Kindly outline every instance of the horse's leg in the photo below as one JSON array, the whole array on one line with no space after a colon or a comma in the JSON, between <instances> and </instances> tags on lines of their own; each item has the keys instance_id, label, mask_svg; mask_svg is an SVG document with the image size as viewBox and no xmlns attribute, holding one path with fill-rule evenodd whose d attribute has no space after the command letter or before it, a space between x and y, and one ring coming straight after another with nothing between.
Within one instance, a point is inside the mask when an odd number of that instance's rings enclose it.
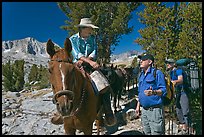
<instances>
[{"instance_id":1,"label":"horse's leg","mask_svg":"<svg viewBox=\"0 0 204 137\"><path fill-rule=\"evenodd\" d=\"M125 92L126 92L127 82L126 80L124 86L125 87L123 87Z\"/></svg>"},{"instance_id":2,"label":"horse's leg","mask_svg":"<svg viewBox=\"0 0 204 137\"><path fill-rule=\"evenodd\" d=\"M100 121L99 120L95 120L97 131L97 135L100 135Z\"/></svg>"},{"instance_id":3,"label":"horse's leg","mask_svg":"<svg viewBox=\"0 0 204 137\"><path fill-rule=\"evenodd\" d=\"M114 107L114 112L117 112L117 105L116 107L117 99L117 94L115 94L114 97L113 105Z\"/></svg>"},{"instance_id":4,"label":"horse's leg","mask_svg":"<svg viewBox=\"0 0 204 137\"><path fill-rule=\"evenodd\" d=\"M97 128L97 135L100 135L100 132L101 132L101 127L103 126L103 118L102 118L102 115L103 115L103 106L101 106L101 108L99 110L97 115L97 118L96 117L95 124L96 124L96 128ZM102 104L101 104L102 105Z\"/></svg>"},{"instance_id":5,"label":"horse's leg","mask_svg":"<svg viewBox=\"0 0 204 137\"><path fill-rule=\"evenodd\" d=\"M128 92L129 94L130 86L130 79L128 77Z\"/></svg>"},{"instance_id":6,"label":"horse's leg","mask_svg":"<svg viewBox=\"0 0 204 137\"><path fill-rule=\"evenodd\" d=\"M76 133L76 129L75 129L69 126L72 125L72 121L73 123L72 119L68 118L70 117L65 117L64 120L64 126L65 134L68 135L75 135Z\"/></svg>"},{"instance_id":7,"label":"horse's leg","mask_svg":"<svg viewBox=\"0 0 204 137\"><path fill-rule=\"evenodd\" d=\"M92 135L93 126L93 122L92 124L90 123L85 129L84 131L83 129L84 135Z\"/></svg>"},{"instance_id":8,"label":"horse's leg","mask_svg":"<svg viewBox=\"0 0 204 137\"><path fill-rule=\"evenodd\" d=\"M76 135L76 129L72 128L65 128L64 126L65 134L66 135Z\"/></svg>"},{"instance_id":9,"label":"horse's leg","mask_svg":"<svg viewBox=\"0 0 204 137\"><path fill-rule=\"evenodd\" d=\"M119 89L118 94L118 98L117 107L120 108L119 101L121 97L121 93L123 92L121 92L123 87Z\"/></svg>"},{"instance_id":10,"label":"horse's leg","mask_svg":"<svg viewBox=\"0 0 204 137\"><path fill-rule=\"evenodd\" d=\"M114 94L112 92L110 95L111 101L114 96Z\"/></svg>"}]
</instances>

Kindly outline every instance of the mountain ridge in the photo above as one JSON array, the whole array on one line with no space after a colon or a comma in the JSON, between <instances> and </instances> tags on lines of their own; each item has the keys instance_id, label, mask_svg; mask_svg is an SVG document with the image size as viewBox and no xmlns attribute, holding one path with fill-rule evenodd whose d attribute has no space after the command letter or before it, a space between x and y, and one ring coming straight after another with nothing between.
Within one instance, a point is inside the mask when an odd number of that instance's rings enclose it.
<instances>
[{"instance_id":1,"label":"mountain ridge","mask_svg":"<svg viewBox=\"0 0 204 137\"><path fill-rule=\"evenodd\" d=\"M40 42L34 38L30 37L27 37L27 38L16 40L14 40L2 41L2 62L4 63L9 60L9 59L15 61L13 60L25 59L25 61L32 63L30 64L37 64L37 65L41 64L44 66L46 66L44 60L48 61L49 57L49 56L46 51L46 42ZM120 54L113 54L109 57L111 57L111 63L123 61L131 60L139 54L141 53L135 50L129 50L131 51L124 52ZM60 48L61 48L58 44L54 43L54 44ZM34 63L33 60L41 60Z\"/></svg>"},{"instance_id":2,"label":"mountain ridge","mask_svg":"<svg viewBox=\"0 0 204 137\"><path fill-rule=\"evenodd\" d=\"M49 56L47 52L46 51L46 42L40 42L34 38L30 37L27 37L27 38L16 40L14 40L2 41L2 64L6 63L9 59L10 60L12 64L15 60L19 60L24 59L25 63L25 68L24 66L25 72L25 81L27 81L28 74L33 64L40 65L41 65L47 68L48 66ZM126 62L130 62L140 53L137 51L128 51L130 52L126 52L116 55L111 55L111 59L110 63ZM57 47L61 48L59 45L53 42Z\"/></svg>"}]
</instances>

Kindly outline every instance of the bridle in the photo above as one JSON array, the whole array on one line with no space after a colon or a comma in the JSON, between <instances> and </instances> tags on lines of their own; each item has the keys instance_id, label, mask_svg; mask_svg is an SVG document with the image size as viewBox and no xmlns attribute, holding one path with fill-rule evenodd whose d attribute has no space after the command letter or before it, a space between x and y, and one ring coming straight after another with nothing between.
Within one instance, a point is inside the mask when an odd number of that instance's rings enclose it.
<instances>
[{"instance_id":1,"label":"bridle","mask_svg":"<svg viewBox=\"0 0 204 137\"><path fill-rule=\"evenodd\" d=\"M73 64L71 59L68 58L67 60L63 60L58 58L54 60L54 59L49 60L52 61L63 62Z\"/></svg>"},{"instance_id":2,"label":"bridle","mask_svg":"<svg viewBox=\"0 0 204 137\"><path fill-rule=\"evenodd\" d=\"M87 95L85 90L85 86L87 82L86 80L83 80L83 85L81 91L81 99L79 105L78 104L76 108L76 106L74 107L73 105L70 115L66 116L62 116L64 117L66 117L77 116L78 115L80 110L81 110L82 106L84 103L86 96ZM73 63L72 64L72 60L68 59L69 60L65 60L59 59L58 58L54 60L52 59L49 61L55 61L60 63L61 62L68 63L74 66L75 67ZM72 90L69 90L73 92L73 91L76 86L76 81L74 69L73 68L71 72L73 75L72 74L73 78L72 80L74 84L73 83L74 87L73 85ZM57 100L56 102L53 101L54 104L57 104ZM54 95L54 97L56 93L57 95L57 91Z\"/></svg>"}]
</instances>

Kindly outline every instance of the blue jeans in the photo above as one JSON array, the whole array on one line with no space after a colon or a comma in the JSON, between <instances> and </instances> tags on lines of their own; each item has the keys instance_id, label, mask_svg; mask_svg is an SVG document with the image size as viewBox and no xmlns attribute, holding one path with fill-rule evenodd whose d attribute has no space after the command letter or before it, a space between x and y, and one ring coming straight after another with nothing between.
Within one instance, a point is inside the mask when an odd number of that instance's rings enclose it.
<instances>
[{"instance_id":1,"label":"blue jeans","mask_svg":"<svg viewBox=\"0 0 204 137\"><path fill-rule=\"evenodd\" d=\"M143 107L141 114L141 119L143 127L144 134L147 135L164 135L165 133L165 124L164 115L164 111L163 107L159 108L153 108L151 111L151 109L149 110L145 110Z\"/></svg>"}]
</instances>

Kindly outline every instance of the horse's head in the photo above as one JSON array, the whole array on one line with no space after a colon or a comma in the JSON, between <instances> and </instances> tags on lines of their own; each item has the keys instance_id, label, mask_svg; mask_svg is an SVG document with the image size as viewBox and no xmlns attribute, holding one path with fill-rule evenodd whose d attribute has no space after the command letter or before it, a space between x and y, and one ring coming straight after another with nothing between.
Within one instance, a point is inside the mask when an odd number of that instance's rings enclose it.
<instances>
[{"instance_id":1,"label":"horse's head","mask_svg":"<svg viewBox=\"0 0 204 137\"><path fill-rule=\"evenodd\" d=\"M124 68L124 71L123 71L126 78L126 80L130 80L131 76L132 78L133 72L133 68L131 67L129 68Z\"/></svg>"},{"instance_id":2,"label":"horse's head","mask_svg":"<svg viewBox=\"0 0 204 137\"><path fill-rule=\"evenodd\" d=\"M73 60L71 53L72 48L70 40L68 38L65 40L64 47L65 48L61 49L55 50L53 42L49 39L47 42L46 49L48 54L50 55L49 68L48 67L50 74L50 79L49 79L51 84L54 96L53 97L53 102L57 105L57 109L62 115L66 115L70 114L71 110L73 106L72 102L75 96L73 91L72 89L75 83L74 82L74 67L72 63L72 58Z\"/></svg>"},{"instance_id":3,"label":"horse's head","mask_svg":"<svg viewBox=\"0 0 204 137\"><path fill-rule=\"evenodd\" d=\"M116 69L116 68L112 66L114 65L112 65L108 67L105 65L103 65L100 69L103 74L104 75L105 75L111 85L113 83L116 81L117 81L117 75L115 71Z\"/></svg>"}]
</instances>

